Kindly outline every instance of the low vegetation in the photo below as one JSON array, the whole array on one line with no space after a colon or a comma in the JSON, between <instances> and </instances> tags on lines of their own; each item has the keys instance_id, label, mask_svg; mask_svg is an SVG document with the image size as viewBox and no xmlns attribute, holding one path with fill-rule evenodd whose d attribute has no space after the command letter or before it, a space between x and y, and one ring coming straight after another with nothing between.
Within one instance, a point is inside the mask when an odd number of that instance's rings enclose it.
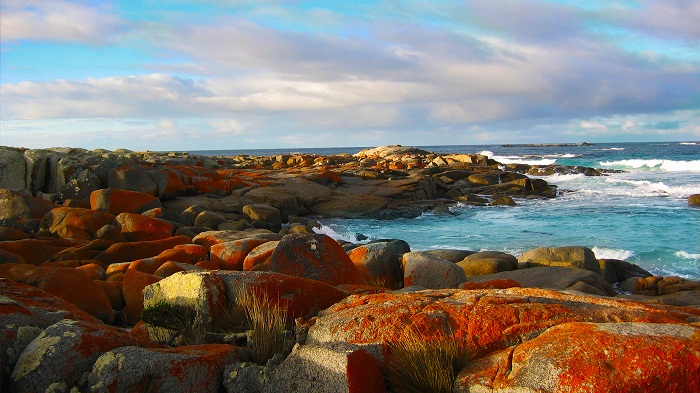
<instances>
[{"instance_id":1,"label":"low vegetation","mask_svg":"<svg viewBox=\"0 0 700 393\"><path fill-rule=\"evenodd\" d=\"M207 338L207 330L226 334L245 333L247 347L251 350L252 361L263 366L276 354L288 355L294 343L293 334L288 328L290 324L285 309L272 301L266 293L260 293L242 287L235 290L235 296L219 314L218 318L208 326L204 319L194 306L169 303L162 301L145 308L142 314L142 320L151 327L151 336L154 341L171 345L192 345L204 343Z\"/></svg>"},{"instance_id":2,"label":"low vegetation","mask_svg":"<svg viewBox=\"0 0 700 393\"><path fill-rule=\"evenodd\" d=\"M388 365L389 381L394 391L404 393L451 393L454 381L457 375L468 363L474 357L474 351L470 344L451 336L438 337L428 340L414 328L410 328L400 340L389 344L391 355Z\"/></svg>"}]
</instances>

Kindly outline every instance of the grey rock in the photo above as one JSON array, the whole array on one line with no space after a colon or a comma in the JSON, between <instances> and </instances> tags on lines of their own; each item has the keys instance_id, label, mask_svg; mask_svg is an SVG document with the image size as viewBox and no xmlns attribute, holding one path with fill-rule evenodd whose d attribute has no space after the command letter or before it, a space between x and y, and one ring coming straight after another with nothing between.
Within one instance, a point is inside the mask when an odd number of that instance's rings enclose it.
<instances>
[{"instance_id":1,"label":"grey rock","mask_svg":"<svg viewBox=\"0 0 700 393\"><path fill-rule=\"evenodd\" d=\"M15 190L20 190L27 189L26 176L26 164L23 154L17 149L6 147L0 147L0 188L5 188Z\"/></svg>"},{"instance_id":2,"label":"grey rock","mask_svg":"<svg viewBox=\"0 0 700 393\"><path fill-rule=\"evenodd\" d=\"M596 273L587 270L576 268L557 266L542 266L503 272L475 277L467 277L466 282L481 282L496 279L511 279L517 281L524 287L544 288L562 290L576 290L580 292L605 296L615 296L616 292L604 278Z\"/></svg>"},{"instance_id":3,"label":"grey rock","mask_svg":"<svg viewBox=\"0 0 700 393\"><path fill-rule=\"evenodd\" d=\"M467 279L463 269L452 262L446 260L424 252L410 252L403 255L404 279L404 285L416 285L431 289L454 288Z\"/></svg>"}]
</instances>

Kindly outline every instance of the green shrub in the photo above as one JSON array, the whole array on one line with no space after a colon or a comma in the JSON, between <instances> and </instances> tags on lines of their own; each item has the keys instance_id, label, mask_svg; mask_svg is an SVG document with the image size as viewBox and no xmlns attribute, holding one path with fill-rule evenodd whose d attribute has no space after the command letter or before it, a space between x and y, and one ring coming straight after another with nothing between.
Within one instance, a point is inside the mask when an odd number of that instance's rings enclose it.
<instances>
[{"instance_id":1,"label":"green shrub","mask_svg":"<svg viewBox=\"0 0 700 393\"><path fill-rule=\"evenodd\" d=\"M203 319L194 306L174 304L162 301L144 308L140 318L151 327L152 339L157 342L166 343L173 346L177 341L185 345L191 345L200 344L204 342L206 334L206 325Z\"/></svg>"},{"instance_id":2,"label":"green shrub","mask_svg":"<svg viewBox=\"0 0 700 393\"><path fill-rule=\"evenodd\" d=\"M448 393L452 391L452 386L457 375L468 363L474 354L472 347L467 343L452 336L437 337L432 340L427 340L417 332L414 328L410 328L400 340L389 344L391 352L388 368L389 381L395 392L412 393Z\"/></svg>"}]
</instances>

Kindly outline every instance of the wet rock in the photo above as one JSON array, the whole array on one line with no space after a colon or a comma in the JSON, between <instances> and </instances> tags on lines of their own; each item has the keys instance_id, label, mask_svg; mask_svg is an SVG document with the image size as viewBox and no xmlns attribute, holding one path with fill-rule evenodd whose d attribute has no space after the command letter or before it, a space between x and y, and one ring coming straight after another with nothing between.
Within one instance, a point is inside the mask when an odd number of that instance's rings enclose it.
<instances>
[{"instance_id":1,"label":"wet rock","mask_svg":"<svg viewBox=\"0 0 700 393\"><path fill-rule=\"evenodd\" d=\"M696 206L694 207L700 206L700 194L693 194L688 197L688 202L689 206Z\"/></svg>"}]
</instances>

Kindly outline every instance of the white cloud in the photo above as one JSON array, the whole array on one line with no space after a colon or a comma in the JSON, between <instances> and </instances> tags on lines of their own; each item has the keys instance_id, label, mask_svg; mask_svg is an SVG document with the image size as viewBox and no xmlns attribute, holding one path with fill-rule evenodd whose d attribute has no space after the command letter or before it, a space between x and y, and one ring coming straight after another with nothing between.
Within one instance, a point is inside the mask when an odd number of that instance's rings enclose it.
<instances>
[{"instance_id":1,"label":"white cloud","mask_svg":"<svg viewBox=\"0 0 700 393\"><path fill-rule=\"evenodd\" d=\"M124 20L113 14L109 8L100 3L86 1L42 0L3 0L0 15L1 42L24 40L43 40L81 42L95 44L108 42L127 25Z\"/></svg>"}]
</instances>

